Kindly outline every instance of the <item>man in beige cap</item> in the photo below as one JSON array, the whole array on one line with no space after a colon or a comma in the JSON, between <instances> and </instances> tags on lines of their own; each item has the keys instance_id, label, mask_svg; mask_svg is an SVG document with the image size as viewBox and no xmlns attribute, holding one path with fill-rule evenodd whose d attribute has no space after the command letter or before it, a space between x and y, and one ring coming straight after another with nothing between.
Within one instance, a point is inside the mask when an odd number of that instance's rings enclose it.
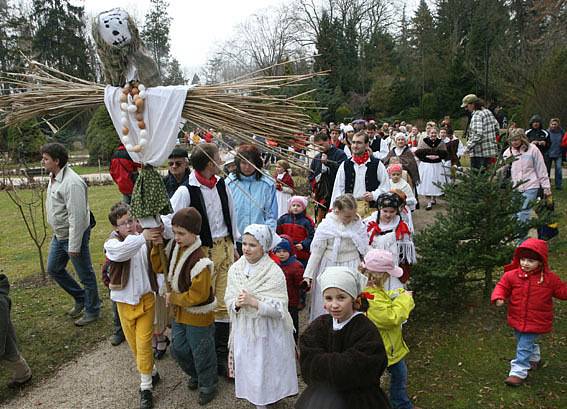
<instances>
[{"instance_id":1,"label":"man in beige cap","mask_svg":"<svg viewBox=\"0 0 567 409\"><path fill-rule=\"evenodd\" d=\"M484 168L493 163L498 155L498 147L496 137L499 128L498 123L491 111L485 108L481 100L474 94L468 94L463 98L461 107L472 113L468 128L466 135L468 139L464 153L470 155L471 168L478 169Z\"/></svg>"}]
</instances>

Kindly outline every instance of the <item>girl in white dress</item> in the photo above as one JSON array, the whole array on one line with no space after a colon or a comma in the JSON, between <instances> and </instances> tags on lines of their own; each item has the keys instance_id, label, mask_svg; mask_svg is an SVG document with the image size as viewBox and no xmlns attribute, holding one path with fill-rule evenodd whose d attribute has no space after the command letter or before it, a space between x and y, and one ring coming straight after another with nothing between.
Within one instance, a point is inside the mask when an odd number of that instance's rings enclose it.
<instances>
[{"instance_id":1,"label":"girl in white dress","mask_svg":"<svg viewBox=\"0 0 567 409\"><path fill-rule=\"evenodd\" d=\"M357 207L356 201L350 193L337 197L333 204L333 212L329 213L317 228L311 246L311 254L304 273L304 278L307 286L311 288L310 295L310 304L309 321L312 321L321 315L326 314L321 290L318 286L317 276L327 267L334 266L347 266L356 272L361 258L365 255L368 248L368 242L365 227L356 211Z\"/></svg>"},{"instance_id":2,"label":"girl in white dress","mask_svg":"<svg viewBox=\"0 0 567 409\"><path fill-rule=\"evenodd\" d=\"M229 268L225 301L231 320L230 346L234 360L235 390L236 397L248 400L258 408L263 408L284 398L298 393L298 384L296 370L295 347L293 335L293 323L288 310L288 298L285 277L279 266L268 256L268 252L276 245L279 239L266 225L251 224L243 232L243 256Z\"/></svg>"},{"instance_id":3,"label":"girl in white dress","mask_svg":"<svg viewBox=\"0 0 567 409\"><path fill-rule=\"evenodd\" d=\"M401 198L396 194L392 192L388 192L380 195L376 202L379 209L363 221L367 227L369 246L373 249L381 249L388 250L393 254L396 265L402 267L404 273L400 279L392 277L387 281L384 288L387 290L393 290L402 287L402 284L408 282L410 271L410 266L416 263L416 254L411 232L407 224L402 220L399 210L403 203Z\"/></svg>"}]
</instances>

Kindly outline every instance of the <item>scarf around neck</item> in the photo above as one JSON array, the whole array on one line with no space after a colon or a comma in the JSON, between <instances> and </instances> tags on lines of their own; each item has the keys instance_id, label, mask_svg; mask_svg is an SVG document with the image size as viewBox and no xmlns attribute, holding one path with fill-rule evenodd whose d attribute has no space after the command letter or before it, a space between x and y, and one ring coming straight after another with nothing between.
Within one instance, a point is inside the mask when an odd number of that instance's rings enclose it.
<instances>
[{"instance_id":1,"label":"scarf around neck","mask_svg":"<svg viewBox=\"0 0 567 409\"><path fill-rule=\"evenodd\" d=\"M215 175L212 175L211 178L207 178L202 175L199 171L195 171L195 175L197 180L200 184L205 186L209 188L209 189L213 189L217 183L217 179Z\"/></svg>"},{"instance_id":2,"label":"scarf around neck","mask_svg":"<svg viewBox=\"0 0 567 409\"><path fill-rule=\"evenodd\" d=\"M356 164L361 165L368 161L369 157L369 155L368 151L365 151L364 154L359 156L355 155L352 156L352 159Z\"/></svg>"}]
</instances>

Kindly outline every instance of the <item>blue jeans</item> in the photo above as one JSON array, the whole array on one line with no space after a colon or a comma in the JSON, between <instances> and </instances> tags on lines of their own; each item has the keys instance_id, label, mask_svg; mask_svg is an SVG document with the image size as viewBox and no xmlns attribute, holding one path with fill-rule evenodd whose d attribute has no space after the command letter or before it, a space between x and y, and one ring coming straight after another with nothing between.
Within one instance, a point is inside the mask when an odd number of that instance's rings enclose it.
<instances>
[{"instance_id":1,"label":"blue jeans","mask_svg":"<svg viewBox=\"0 0 567 409\"><path fill-rule=\"evenodd\" d=\"M183 371L198 383L199 391L206 394L211 393L216 389L218 381L217 368L217 361L214 338L215 328L214 324L206 327L201 327L178 323L174 320L172 326L172 344L171 353Z\"/></svg>"},{"instance_id":2,"label":"blue jeans","mask_svg":"<svg viewBox=\"0 0 567 409\"><path fill-rule=\"evenodd\" d=\"M511 369L509 375L512 376L516 376L522 379L527 378L530 367L530 362L539 362L541 358L539 345L535 343L539 335L540 334L526 333L515 330L515 336L517 341L516 356L511 362Z\"/></svg>"},{"instance_id":3,"label":"blue jeans","mask_svg":"<svg viewBox=\"0 0 567 409\"><path fill-rule=\"evenodd\" d=\"M390 375L389 399L393 409L412 409L413 405L408 397L407 388L407 379L408 375L407 368L404 358L397 363L392 365L387 368Z\"/></svg>"},{"instance_id":4,"label":"blue jeans","mask_svg":"<svg viewBox=\"0 0 567 409\"><path fill-rule=\"evenodd\" d=\"M92 264L89 248L90 232L90 227L83 234L79 256L75 257L71 257L71 261L82 284L84 285L84 290L66 270L67 264L70 258L68 252L68 240L59 240L53 235L50 247L48 258L47 267L48 273L60 287L73 297L76 303L85 306L85 315L90 316L98 316L100 311L101 303L99 298L96 277Z\"/></svg>"},{"instance_id":5,"label":"blue jeans","mask_svg":"<svg viewBox=\"0 0 567 409\"><path fill-rule=\"evenodd\" d=\"M555 181L555 185L556 189L561 189L562 187L562 158L561 156L557 158L551 158L549 159L550 163L554 162L555 173L554 177Z\"/></svg>"},{"instance_id":6,"label":"blue jeans","mask_svg":"<svg viewBox=\"0 0 567 409\"><path fill-rule=\"evenodd\" d=\"M523 223L527 222L530 218L531 208L530 203L536 200L539 188L531 188L533 189L528 189L522 193L524 200L521 210L517 213L517 217L518 221Z\"/></svg>"}]
</instances>

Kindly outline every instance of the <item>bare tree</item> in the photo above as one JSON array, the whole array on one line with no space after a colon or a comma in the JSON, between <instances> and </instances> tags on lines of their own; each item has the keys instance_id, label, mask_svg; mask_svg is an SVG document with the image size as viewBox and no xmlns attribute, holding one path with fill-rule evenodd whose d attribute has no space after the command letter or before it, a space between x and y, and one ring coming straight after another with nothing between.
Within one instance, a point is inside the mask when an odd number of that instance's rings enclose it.
<instances>
[{"instance_id":1,"label":"bare tree","mask_svg":"<svg viewBox=\"0 0 567 409\"><path fill-rule=\"evenodd\" d=\"M284 68L276 65L297 58L300 54L296 40L295 31L295 15L290 7L282 6L278 8L267 8L251 16L237 27L233 39L225 43L218 54L224 61L225 65L232 66L238 71L248 72L257 70L268 69L267 75L281 75Z\"/></svg>"},{"instance_id":2,"label":"bare tree","mask_svg":"<svg viewBox=\"0 0 567 409\"><path fill-rule=\"evenodd\" d=\"M6 192L11 200L18 209L19 213L28 233L36 248L38 256L40 269L40 275L43 281L47 279L43 250L43 246L47 238L48 229L46 220L44 191L45 187L28 172L27 165L24 170L24 174L27 180L27 189L25 193L16 187L11 177L7 175L5 161L2 164L2 172L3 178L6 182Z\"/></svg>"}]
</instances>

